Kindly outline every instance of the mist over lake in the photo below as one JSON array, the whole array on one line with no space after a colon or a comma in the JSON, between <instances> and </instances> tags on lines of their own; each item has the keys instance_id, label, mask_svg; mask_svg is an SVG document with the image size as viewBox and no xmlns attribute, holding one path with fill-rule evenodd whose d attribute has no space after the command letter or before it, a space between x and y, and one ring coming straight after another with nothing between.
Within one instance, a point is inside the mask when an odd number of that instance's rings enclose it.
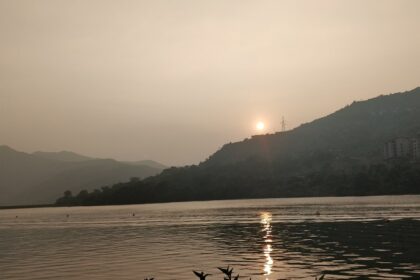
<instances>
[{"instance_id":1,"label":"mist over lake","mask_svg":"<svg viewBox=\"0 0 420 280\"><path fill-rule=\"evenodd\" d=\"M159 279L193 279L192 269L217 275L210 279L220 278L216 267L231 265L240 275L259 279L312 279L324 273L327 279L354 279L362 275L371 279L419 279L420 272L420 196L388 196L384 197L301 198L215 201L115 206L72 207L0 210L0 258L1 278L11 280L38 279L141 279L148 277Z\"/></svg>"}]
</instances>

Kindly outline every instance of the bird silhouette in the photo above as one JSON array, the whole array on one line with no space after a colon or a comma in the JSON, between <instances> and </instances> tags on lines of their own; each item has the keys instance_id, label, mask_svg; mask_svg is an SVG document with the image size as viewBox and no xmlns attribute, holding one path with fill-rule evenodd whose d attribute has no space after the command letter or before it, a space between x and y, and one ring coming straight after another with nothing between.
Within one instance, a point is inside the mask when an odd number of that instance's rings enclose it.
<instances>
[{"instance_id":1,"label":"bird silhouette","mask_svg":"<svg viewBox=\"0 0 420 280\"><path fill-rule=\"evenodd\" d=\"M192 272L201 280L205 280L207 276L212 275L210 274L204 274L204 272L198 273L200 272L194 271Z\"/></svg>"}]
</instances>

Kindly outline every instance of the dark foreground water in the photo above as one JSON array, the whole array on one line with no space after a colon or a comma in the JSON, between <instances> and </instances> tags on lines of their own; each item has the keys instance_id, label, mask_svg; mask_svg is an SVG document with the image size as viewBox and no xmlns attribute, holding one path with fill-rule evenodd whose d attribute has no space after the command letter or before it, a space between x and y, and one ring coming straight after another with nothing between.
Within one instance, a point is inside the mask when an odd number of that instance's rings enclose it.
<instances>
[{"instance_id":1,"label":"dark foreground water","mask_svg":"<svg viewBox=\"0 0 420 280\"><path fill-rule=\"evenodd\" d=\"M158 279L194 279L191 269L202 270L214 274L207 279L222 279L215 267L231 265L242 275L258 279L312 279L322 273L327 273L326 279L355 279L362 275L368 279L420 279L420 196L397 196L393 197L275 199L176 203L146 205L0 210L0 279L141 279L152 276Z\"/></svg>"}]
</instances>

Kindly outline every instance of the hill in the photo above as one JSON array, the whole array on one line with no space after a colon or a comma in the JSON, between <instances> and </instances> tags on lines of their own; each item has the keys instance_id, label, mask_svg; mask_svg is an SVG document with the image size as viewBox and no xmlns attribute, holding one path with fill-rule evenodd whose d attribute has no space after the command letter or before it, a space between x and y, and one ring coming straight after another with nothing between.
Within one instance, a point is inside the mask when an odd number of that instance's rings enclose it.
<instances>
[{"instance_id":1,"label":"hill","mask_svg":"<svg viewBox=\"0 0 420 280\"><path fill-rule=\"evenodd\" d=\"M400 93L377 97L366 101L356 102L339 110L332 114L301 126L290 131L252 137L241 142L228 144L209 158L203 165L229 164L242 161L251 157L258 157L267 160L279 159L302 158L310 156L316 153L331 153L337 156L373 161L382 159L383 144L390 139L401 136L414 136L420 132L420 87L408 92Z\"/></svg>"},{"instance_id":2,"label":"hill","mask_svg":"<svg viewBox=\"0 0 420 280\"><path fill-rule=\"evenodd\" d=\"M43 152L38 152L31 154L16 151L9 147L0 145L0 205L35 204L53 203L57 197L61 195L65 190L70 190L74 192L78 192L83 189L92 190L98 187L111 185L123 181L127 181L132 177L139 177L143 178L157 174L163 169L151 167L146 165L132 165L109 159L93 159L70 152L49 153Z\"/></svg>"},{"instance_id":3,"label":"hill","mask_svg":"<svg viewBox=\"0 0 420 280\"><path fill-rule=\"evenodd\" d=\"M383 162L382 157L384 143L395 137L417 135L420 131L420 87L411 91L383 96L364 101L355 102L329 115L286 132L256 136L240 142L227 144L200 165L166 169L161 174L141 181L117 184L109 189L76 197L67 196L58 200L58 204L70 205L115 204L218 199L305 196L406 194L420 193L420 164L407 161Z\"/></svg>"},{"instance_id":4,"label":"hill","mask_svg":"<svg viewBox=\"0 0 420 280\"><path fill-rule=\"evenodd\" d=\"M140 160L142 161L126 162L125 163L133 165L143 165L159 169L166 169L168 166L165 165L155 161L151 160Z\"/></svg>"},{"instance_id":5,"label":"hill","mask_svg":"<svg viewBox=\"0 0 420 280\"><path fill-rule=\"evenodd\" d=\"M32 155L43 158L69 162L80 162L84 161L97 160L97 158L94 158L78 154L70 151L50 152L37 151L37 152L32 153ZM122 162L122 163L131 165L140 166L147 166L158 169L162 170L168 167L158 162L151 160L141 160L139 161L132 161Z\"/></svg>"},{"instance_id":6,"label":"hill","mask_svg":"<svg viewBox=\"0 0 420 280\"><path fill-rule=\"evenodd\" d=\"M49 159L61 161L72 162L79 162L86 161L94 159L93 158L82 155L72 152L68 151L52 152L46 152L38 151L31 154L34 155L34 156Z\"/></svg>"}]
</instances>

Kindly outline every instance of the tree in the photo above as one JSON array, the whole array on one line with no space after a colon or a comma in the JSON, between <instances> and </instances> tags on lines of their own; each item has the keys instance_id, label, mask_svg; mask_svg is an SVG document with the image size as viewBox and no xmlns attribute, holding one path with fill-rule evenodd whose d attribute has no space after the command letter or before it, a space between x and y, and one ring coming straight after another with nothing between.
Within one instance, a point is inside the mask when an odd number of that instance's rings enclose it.
<instances>
[{"instance_id":1,"label":"tree","mask_svg":"<svg viewBox=\"0 0 420 280\"><path fill-rule=\"evenodd\" d=\"M140 181L141 179L138 177L131 177L130 179L130 183L135 183Z\"/></svg>"},{"instance_id":2,"label":"tree","mask_svg":"<svg viewBox=\"0 0 420 280\"><path fill-rule=\"evenodd\" d=\"M71 198L72 196L72 192L70 190L66 190L64 193L64 198Z\"/></svg>"}]
</instances>

